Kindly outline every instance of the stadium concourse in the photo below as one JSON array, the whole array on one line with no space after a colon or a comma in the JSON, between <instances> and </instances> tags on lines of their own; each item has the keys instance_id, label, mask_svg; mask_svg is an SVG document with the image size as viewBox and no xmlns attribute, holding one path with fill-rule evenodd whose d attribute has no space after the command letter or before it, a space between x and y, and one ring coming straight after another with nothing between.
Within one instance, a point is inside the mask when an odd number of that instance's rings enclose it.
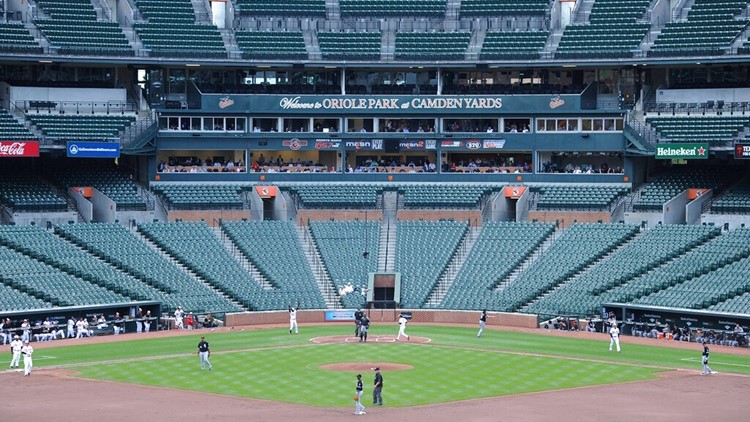
<instances>
[{"instance_id":1,"label":"stadium concourse","mask_svg":"<svg viewBox=\"0 0 750 422\"><path fill-rule=\"evenodd\" d=\"M720 345L748 346L750 330L750 65L750 5L743 0L577 0L478 0L382 1L334 0L194 2L190 0L136 0L112 5L98 0L2 0L0 6L0 308L3 333L48 339L70 319L102 319L100 334L137 330L145 320L171 325L178 309L202 324L206 316L296 309L352 312L358 308L424 311L503 312L534 320L534 326L558 318L585 323L589 317L599 331L617 321L625 335L677 338Z\"/></svg>"}]
</instances>

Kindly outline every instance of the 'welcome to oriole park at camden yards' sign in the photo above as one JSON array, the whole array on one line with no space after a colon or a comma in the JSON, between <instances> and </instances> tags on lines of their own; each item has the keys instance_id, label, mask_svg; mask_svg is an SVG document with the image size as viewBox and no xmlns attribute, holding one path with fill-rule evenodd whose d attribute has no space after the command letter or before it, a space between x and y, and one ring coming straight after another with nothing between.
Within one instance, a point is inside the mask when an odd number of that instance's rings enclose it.
<instances>
[{"instance_id":1,"label":"'welcome to oriole park at camden yards' sign","mask_svg":"<svg viewBox=\"0 0 750 422\"><path fill-rule=\"evenodd\" d=\"M707 143L671 143L667 144L655 144L655 158L660 159L707 159L709 150Z\"/></svg>"}]
</instances>

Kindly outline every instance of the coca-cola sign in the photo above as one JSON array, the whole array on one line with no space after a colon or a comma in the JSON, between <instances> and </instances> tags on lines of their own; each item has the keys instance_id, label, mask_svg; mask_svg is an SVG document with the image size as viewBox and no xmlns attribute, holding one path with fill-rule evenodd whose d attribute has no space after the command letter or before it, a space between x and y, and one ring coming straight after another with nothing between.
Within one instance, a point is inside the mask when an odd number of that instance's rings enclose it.
<instances>
[{"instance_id":1,"label":"coca-cola sign","mask_svg":"<svg viewBox=\"0 0 750 422\"><path fill-rule=\"evenodd\" d=\"M0 141L0 157L39 157L39 141Z\"/></svg>"}]
</instances>

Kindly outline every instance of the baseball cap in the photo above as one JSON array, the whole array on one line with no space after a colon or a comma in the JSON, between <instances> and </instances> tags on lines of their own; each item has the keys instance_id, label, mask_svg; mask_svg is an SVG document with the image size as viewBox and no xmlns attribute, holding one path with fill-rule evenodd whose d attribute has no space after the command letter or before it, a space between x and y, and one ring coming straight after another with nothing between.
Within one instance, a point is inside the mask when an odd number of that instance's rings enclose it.
<instances>
[{"instance_id":1,"label":"baseball cap","mask_svg":"<svg viewBox=\"0 0 750 422\"><path fill-rule=\"evenodd\" d=\"M357 378L361 378L361 374L358 373L356 376Z\"/></svg>"},{"instance_id":2,"label":"baseball cap","mask_svg":"<svg viewBox=\"0 0 750 422\"><path fill-rule=\"evenodd\" d=\"M373 369L376 371L380 371L380 369L381 368L377 367Z\"/></svg>"},{"instance_id":3,"label":"baseball cap","mask_svg":"<svg viewBox=\"0 0 750 422\"><path fill-rule=\"evenodd\" d=\"M201 336L201 339L205 339L205 336Z\"/></svg>"},{"instance_id":4,"label":"baseball cap","mask_svg":"<svg viewBox=\"0 0 750 422\"><path fill-rule=\"evenodd\" d=\"M14 338L15 339L20 339L19 335L15 335Z\"/></svg>"}]
</instances>

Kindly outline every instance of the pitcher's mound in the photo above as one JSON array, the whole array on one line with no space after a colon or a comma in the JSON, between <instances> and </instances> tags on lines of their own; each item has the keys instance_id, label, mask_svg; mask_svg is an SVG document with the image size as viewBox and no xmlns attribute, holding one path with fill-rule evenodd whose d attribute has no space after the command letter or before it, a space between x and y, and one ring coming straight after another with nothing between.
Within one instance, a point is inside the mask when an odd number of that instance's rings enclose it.
<instances>
[{"instance_id":1,"label":"pitcher's mound","mask_svg":"<svg viewBox=\"0 0 750 422\"><path fill-rule=\"evenodd\" d=\"M375 368L380 368L381 371L400 371L413 369L413 366L404 364L392 363L352 362L348 362L346 363L340 363L328 364L320 366L321 369L335 371L366 372L374 371Z\"/></svg>"}]
</instances>

